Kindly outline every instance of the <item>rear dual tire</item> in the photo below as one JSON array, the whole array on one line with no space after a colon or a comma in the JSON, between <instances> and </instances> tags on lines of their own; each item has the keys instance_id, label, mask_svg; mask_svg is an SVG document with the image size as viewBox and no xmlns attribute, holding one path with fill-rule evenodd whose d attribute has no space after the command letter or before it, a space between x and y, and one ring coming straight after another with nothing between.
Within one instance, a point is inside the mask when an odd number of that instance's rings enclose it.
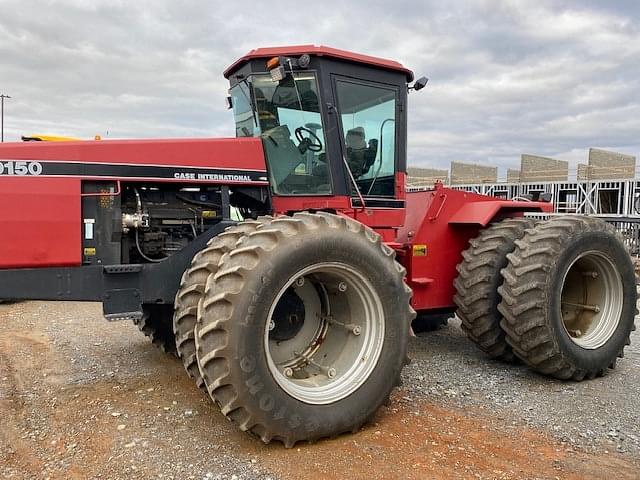
<instances>
[{"instance_id":1,"label":"rear dual tire","mask_svg":"<svg viewBox=\"0 0 640 480\"><path fill-rule=\"evenodd\" d=\"M514 358L511 347L507 342L505 333L500 324L503 315L497 310L501 299L498 289L503 284L503 277L501 271L508 263L507 255L515 249L517 240L524 236L526 229L534 227L534 220L526 218L510 218L493 224L481 231L477 237L471 240L469 248L462 252L463 260L457 267L458 275L454 282L456 290L454 301L457 307L457 315L460 319L462 329L470 340L491 358L512 362Z\"/></svg>"},{"instance_id":2,"label":"rear dual tire","mask_svg":"<svg viewBox=\"0 0 640 480\"><path fill-rule=\"evenodd\" d=\"M538 372L562 379L580 380L606 374L607 368L615 368L617 357L622 357L624 347L630 343L630 332L635 329L636 301L637 297L634 268L621 236L612 226L596 218L572 216L554 218L535 224L530 219L507 219L482 230L463 253L463 260L458 267L459 277L454 281L457 292L454 298L463 329L471 340L491 357L507 361L519 359Z\"/></svg>"},{"instance_id":3,"label":"rear dual tire","mask_svg":"<svg viewBox=\"0 0 640 480\"><path fill-rule=\"evenodd\" d=\"M621 236L612 226L599 219L586 217L557 217L540 223L535 229L528 230L522 239L517 241L515 251L508 255L509 264L502 272L505 281L499 290L502 300L498 308L503 317L501 327L506 333L506 340L516 355L532 368L541 373L563 379L579 380L604 375L608 369L615 367L617 358L622 357L624 347L630 343L630 332L635 329L637 295L634 268Z\"/></svg>"}]
</instances>

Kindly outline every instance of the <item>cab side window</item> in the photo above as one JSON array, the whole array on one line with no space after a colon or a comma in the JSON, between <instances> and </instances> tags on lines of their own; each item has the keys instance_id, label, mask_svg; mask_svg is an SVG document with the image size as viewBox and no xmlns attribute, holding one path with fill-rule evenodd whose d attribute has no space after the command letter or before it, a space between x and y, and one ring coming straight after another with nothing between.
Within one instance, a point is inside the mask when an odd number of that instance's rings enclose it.
<instances>
[{"instance_id":1,"label":"cab side window","mask_svg":"<svg viewBox=\"0 0 640 480\"><path fill-rule=\"evenodd\" d=\"M396 117L397 91L393 89L356 83L339 79L336 83L338 110L340 114L347 163L362 195L367 196L393 196L395 184L396 138Z\"/></svg>"}]
</instances>

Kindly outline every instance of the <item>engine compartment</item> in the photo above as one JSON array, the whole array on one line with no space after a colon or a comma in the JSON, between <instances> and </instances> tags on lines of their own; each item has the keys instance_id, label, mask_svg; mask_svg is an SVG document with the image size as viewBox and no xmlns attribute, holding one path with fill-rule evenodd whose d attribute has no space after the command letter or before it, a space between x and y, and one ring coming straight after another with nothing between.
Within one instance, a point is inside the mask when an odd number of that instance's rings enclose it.
<instances>
[{"instance_id":1,"label":"engine compartment","mask_svg":"<svg viewBox=\"0 0 640 480\"><path fill-rule=\"evenodd\" d=\"M198 236L224 219L230 219L232 210L237 218L251 218L266 212L266 194L239 189L235 191L224 185L135 182L131 183L107 182L82 182L82 263L86 265L97 264L123 264L160 262L181 250Z\"/></svg>"}]
</instances>

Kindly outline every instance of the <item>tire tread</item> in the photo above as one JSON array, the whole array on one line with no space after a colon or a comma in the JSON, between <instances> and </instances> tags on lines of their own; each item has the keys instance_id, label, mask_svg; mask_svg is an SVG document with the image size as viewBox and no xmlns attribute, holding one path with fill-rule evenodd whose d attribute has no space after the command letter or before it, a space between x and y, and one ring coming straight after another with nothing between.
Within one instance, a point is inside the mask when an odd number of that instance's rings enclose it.
<instances>
[{"instance_id":1,"label":"tire tread","mask_svg":"<svg viewBox=\"0 0 640 480\"><path fill-rule=\"evenodd\" d=\"M302 438L292 433L285 435L272 431L269 425L258 422L253 410L255 406L244 398L247 393L246 385L239 389L228 374L234 364L233 354L228 348L234 305L244 293L245 279L253 275L257 264L279 245L281 239L290 238L302 231L321 229L346 230L357 233L378 246L381 255L395 263L395 251L384 244L380 236L364 225L352 219L323 212L311 213L301 212L289 217L278 217L262 227L241 238L233 249L222 256L217 273L209 276L197 321L196 332L197 357L204 382L211 397L220 407L223 414L244 430L248 431L266 443L276 440L291 448L300 440L315 441L324 437L310 434ZM412 321L416 314L410 305L411 289L404 283L405 269L396 263L397 280L403 284L407 311L399 313ZM337 435L357 429L369 419L358 419L354 425L344 425L344 430L331 433ZM390 387L400 384L400 373ZM409 362L403 355L403 365Z\"/></svg>"},{"instance_id":2,"label":"tire tread","mask_svg":"<svg viewBox=\"0 0 640 480\"><path fill-rule=\"evenodd\" d=\"M463 260L457 267L458 275L454 282L456 293L454 299L457 309L457 315L462 323L462 329L470 340L490 357L504 361L513 361L514 357L510 346L505 339L505 334L500 325L500 315L496 308L500 298L496 298L494 290L496 283L501 284L500 270L506 263L508 254L515 249L515 243L524 235L525 230L534 226L534 220L526 218L509 218L491 225L480 231L479 235L469 242L469 248L462 252Z\"/></svg>"},{"instance_id":3,"label":"tire tread","mask_svg":"<svg viewBox=\"0 0 640 480\"><path fill-rule=\"evenodd\" d=\"M545 305L546 287L551 266L563 251L565 242L579 232L585 231L596 232L605 232L614 236L622 243L622 235L611 225L596 218L576 216L554 217L540 223L533 229L528 230L523 238L516 242L516 249L508 256L509 263L502 272L505 280L499 290L502 300L498 308L502 315L501 327L506 332L506 340L517 357L538 372L561 379L579 381L605 375L607 369L597 368L589 371L577 368L562 351L546 318ZM623 356L623 346L618 353L618 358ZM608 368L615 368L615 358Z\"/></svg>"}]
</instances>

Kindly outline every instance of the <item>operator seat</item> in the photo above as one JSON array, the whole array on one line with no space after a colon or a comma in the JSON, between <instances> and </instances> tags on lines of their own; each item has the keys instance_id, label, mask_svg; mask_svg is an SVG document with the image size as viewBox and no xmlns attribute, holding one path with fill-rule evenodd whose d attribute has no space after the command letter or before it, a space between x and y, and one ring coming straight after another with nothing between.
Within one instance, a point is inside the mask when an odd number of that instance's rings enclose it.
<instances>
[{"instance_id":1,"label":"operator seat","mask_svg":"<svg viewBox=\"0 0 640 480\"><path fill-rule=\"evenodd\" d=\"M378 144L378 139L369 139L368 146L366 141L364 127L358 126L347 131L345 142L347 150L347 162L355 179L367 173L375 161Z\"/></svg>"},{"instance_id":2,"label":"operator seat","mask_svg":"<svg viewBox=\"0 0 640 480\"><path fill-rule=\"evenodd\" d=\"M299 150L292 140L290 131L287 125L281 125L261 133L262 141L266 156L269 160L269 173L271 177L272 183L275 187L277 193L294 193L293 189L296 185L289 185L288 182L293 174L297 166L303 163L304 159Z\"/></svg>"}]
</instances>

